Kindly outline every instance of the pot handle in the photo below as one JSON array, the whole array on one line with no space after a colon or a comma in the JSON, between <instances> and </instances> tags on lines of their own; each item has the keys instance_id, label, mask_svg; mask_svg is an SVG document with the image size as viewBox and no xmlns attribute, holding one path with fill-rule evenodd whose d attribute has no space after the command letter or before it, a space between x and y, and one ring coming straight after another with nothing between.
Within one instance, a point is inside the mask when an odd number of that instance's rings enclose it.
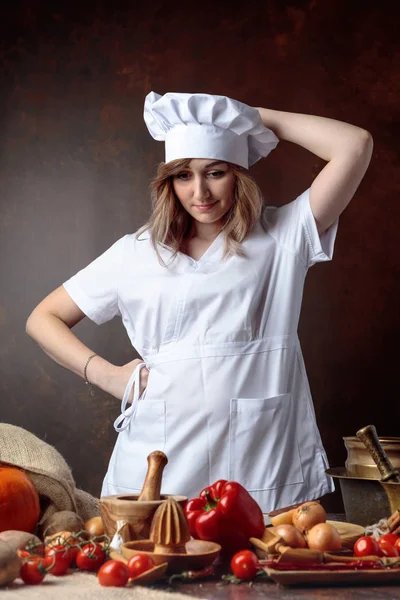
<instances>
[{"instance_id":1,"label":"pot handle","mask_svg":"<svg viewBox=\"0 0 400 600\"><path fill-rule=\"evenodd\" d=\"M363 442L376 464L381 476L381 481L385 482L388 481L396 482L400 483L400 475L399 470L395 469L380 442L374 425L368 425L356 432L356 436Z\"/></svg>"}]
</instances>

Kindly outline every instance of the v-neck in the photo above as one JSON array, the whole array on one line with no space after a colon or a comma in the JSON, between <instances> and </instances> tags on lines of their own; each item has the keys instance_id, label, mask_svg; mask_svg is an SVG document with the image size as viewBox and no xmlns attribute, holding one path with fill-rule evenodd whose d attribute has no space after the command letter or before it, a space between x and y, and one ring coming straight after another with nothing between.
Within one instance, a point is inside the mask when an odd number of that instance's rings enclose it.
<instances>
[{"instance_id":1,"label":"v-neck","mask_svg":"<svg viewBox=\"0 0 400 600\"><path fill-rule=\"evenodd\" d=\"M178 253L187 260L191 266L197 269L205 263L210 261L212 257L216 254L219 249L221 248L223 240L223 231L220 232L198 260L194 259L187 254L183 252Z\"/></svg>"}]
</instances>

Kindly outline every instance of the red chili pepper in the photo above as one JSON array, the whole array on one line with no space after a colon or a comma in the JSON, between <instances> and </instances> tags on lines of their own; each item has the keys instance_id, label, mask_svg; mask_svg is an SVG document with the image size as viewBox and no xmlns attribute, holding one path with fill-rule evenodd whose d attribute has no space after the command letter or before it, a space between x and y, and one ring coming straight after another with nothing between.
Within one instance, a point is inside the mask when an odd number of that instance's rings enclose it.
<instances>
[{"instance_id":1,"label":"red chili pepper","mask_svg":"<svg viewBox=\"0 0 400 600\"><path fill-rule=\"evenodd\" d=\"M186 581L190 580L191 581L208 578L214 575L214 565L210 565L201 570L187 571L178 574L174 574L169 578L168 583L171 584L177 580L182 581Z\"/></svg>"},{"instance_id":2,"label":"red chili pepper","mask_svg":"<svg viewBox=\"0 0 400 600\"><path fill-rule=\"evenodd\" d=\"M265 528L263 513L257 503L242 485L236 482L228 482L224 480L219 480L212 485L202 490L199 497L188 501L185 508L185 513L188 520L190 531L193 537L208 541L220 543L225 554L231 555L240 550L249 547L249 537L261 537Z\"/></svg>"}]
</instances>

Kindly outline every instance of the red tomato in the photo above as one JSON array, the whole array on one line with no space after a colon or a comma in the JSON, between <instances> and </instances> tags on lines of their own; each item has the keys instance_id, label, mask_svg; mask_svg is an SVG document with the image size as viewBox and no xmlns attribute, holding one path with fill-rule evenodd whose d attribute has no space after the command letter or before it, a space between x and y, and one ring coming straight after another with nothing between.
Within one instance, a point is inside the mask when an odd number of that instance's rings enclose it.
<instances>
[{"instance_id":1,"label":"red tomato","mask_svg":"<svg viewBox=\"0 0 400 600\"><path fill-rule=\"evenodd\" d=\"M358 557L370 556L380 556L380 550L378 544L376 540L370 536L362 536L355 542L354 547L354 555Z\"/></svg>"},{"instance_id":2,"label":"red tomato","mask_svg":"<svg viewBox=\"0 0 400 600\"><path fill-rule=\"evenodd\" d=\"M397 536L398 538L394 545L394 546L399 552L400 554L400 537L398 536Z\"/></svg>"},{"instance_id":3,"label":"red tomato","mask_svg":"<svg viewBox=\"0 0 400 600\"><path fill-rule=\"evenodd\" d=\"M79 569L92 571L97 569L104 563L105 559L105 554L102 548L99 544L93 543L89 543L84 545L82 549L78 553L76 557L76 564Z\"/></svg>"},{"instance_id":4,"label":"red tomato","mask_svg":"<svg viewBox=\"0 0 400 600\"><path fill-rule=\"evenodd\" d=\"M51 559L51 563L52 565L49 571L53 575L57 576L65 574L72 562L72 554L67 546L63 545L59 545L46 549L45 556Z\"/></svg>"},{"instance_id":5,"label":"red tomato","mask_svg":"<svg viewBox=\"0 0 400 600\"><path fill-rule=\"evenodd\" d=\"M128 562L128 566L131 578L137 577L155 566L153 559L149 556L145 554L137 554L132 556Z\"/></svg>"},{"instance_id":6,"label":"red tomato","mask_svg":"<svg viewBox=\"0 0 400 600\"><path fill-rule=\"evenodd\" d=\"M98 577L99 583L103 586L108 586L121 587L125 586L128 581L130 576L130 572L128 566L124 563L120 561L114 560L109 560L103 564L100 568L98 573Z\"/></svg>"},{"instance_id":7,"label":"red tomato","mask_svg":"<svg viewBox=\"0 0 400 600\"><path fill-rule=\"evenodd\" d=\"M27 584L32 585L38 584L42 582L48 570L49 564L51 564L50 559L41 557L32 556L25 559L21 565L20 574L21 579Z\"/></svg>"},{"instance_id":8,"label":"red tomato","mask_svg":"<svg viewBox=\"0 0 400 600\"><path fill-rule=\"evenodd\" d=\"M258 563L258 559L256 555L249 550L242 550L234 555L231 560L230 566L232 571L237 578L245 580L250 580L254 578L259 568Z\"/></svg>"},{"instance_id":9,"label":"red tomato","mask_svg":"<svg viewBox=\"0 0 400 600\"><path fill-rule=\"evenodd\" d=\"M395 557L399 556L399 551L392 544L385 540L378 540L378 544L381 552L383 556L390 557Z\"/></svg>"},{"instance_id":10,"label":"red tomato","mask_svg":"<svg viewBox=\"0 0 400 600\"><path fill-rule=\"evenodd\" d=\"M400 538L394 533L388 533L381 536L380 537L378 541L378 545L381 541L386 541L390 543L390 544L394 546L398 540Z\"/></svg>"}]
</instances>

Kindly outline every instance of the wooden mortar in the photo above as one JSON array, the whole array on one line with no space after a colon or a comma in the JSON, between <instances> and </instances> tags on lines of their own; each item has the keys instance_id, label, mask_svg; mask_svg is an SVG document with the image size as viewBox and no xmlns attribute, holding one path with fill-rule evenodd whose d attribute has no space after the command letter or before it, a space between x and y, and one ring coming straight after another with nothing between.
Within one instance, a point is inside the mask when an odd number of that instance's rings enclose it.
<instances>
[{"instance_id":1,"label":"wooden mortar","mask_svg":"<svg viewBox=\"0 0 400 600\"><path fill-rule=\"evenodd\" d=\"M118 528L124 541L148 539L152 520L157 509L170 495L160 495L163 471L168 461L167 457L162 451L154 451L147 458L148 468L141 494L120 494L102 497L100 501L100 509L106 534L112 538L115 534ZM172 496L182 507L188 499L183 496ZM123 521L126 525L121 528Z\"/></svg>"}]
</instances>

